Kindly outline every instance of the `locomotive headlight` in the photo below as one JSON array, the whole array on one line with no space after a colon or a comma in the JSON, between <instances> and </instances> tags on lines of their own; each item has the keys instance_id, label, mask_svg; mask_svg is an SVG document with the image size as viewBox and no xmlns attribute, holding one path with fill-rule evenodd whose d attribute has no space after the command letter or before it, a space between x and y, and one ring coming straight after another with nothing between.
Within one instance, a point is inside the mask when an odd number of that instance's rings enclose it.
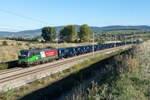
<instances>
[{"instance_id":1,"label":"locomotive headlight","mask_svg":"<svg viewBox=\"0 0 150 100\"><path fill-rule=\"evenodd\" d=\"M38 60L38 57L36 57L36 60Z\"/></svg>"}]
</instances>

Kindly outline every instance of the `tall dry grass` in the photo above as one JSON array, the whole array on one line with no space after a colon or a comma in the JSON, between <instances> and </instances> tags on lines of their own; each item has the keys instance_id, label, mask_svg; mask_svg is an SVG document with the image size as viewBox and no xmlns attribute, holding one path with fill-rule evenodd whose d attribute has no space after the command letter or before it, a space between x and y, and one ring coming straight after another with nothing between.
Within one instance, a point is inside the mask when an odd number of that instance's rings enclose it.
<instances>
[{"instance_id":1,"label":"tall dry grass","mask_svg":"<svg viewBox=\"0 0 150 100\"><path fill-rule=\"evenodd\" d=\"M60 97L59 99L64 100L109 100L150 100L150 74L150 41L148 41L134 47L133 48L133 49L128 52L116 56L112 59L111 59L109 64L105 64L107 65L102 67L104 67L104 70L99 71L95 72L97 73L93 78L92 82L88 83L91 85L87 86L84 84L89 81L86 81L84 83L80 84L80 86L73 89L72 90L72 91L63 95L61 99Z\"/></svg>"},{"instance_id":2,"label":"tall dry grass","mask_svg":"<svg viewBox=\"0 0 150 100\"><path fill-rule=\"evenodd\" d=\"M148 42L145 42L142 44L136 47L136 53L135 54L137 59L136 59L138 63L137 65L138 69L138 72L140 76L146 78L150 77L150 40L146 41Z\"/></svg>"}]
</instances>

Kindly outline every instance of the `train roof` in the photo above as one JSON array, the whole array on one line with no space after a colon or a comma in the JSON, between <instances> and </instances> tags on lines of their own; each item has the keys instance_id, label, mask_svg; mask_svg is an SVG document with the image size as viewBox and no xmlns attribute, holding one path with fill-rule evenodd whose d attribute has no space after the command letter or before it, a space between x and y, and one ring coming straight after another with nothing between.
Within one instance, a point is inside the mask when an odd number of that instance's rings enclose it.
<instances>
[{"instance_id":1,"label":"train roof","mask_svg":"<svg viewBox=\"0 0 150 100\"><path fill-rule=\"evenodd\" d=\"M22 51L29 51L27 52L32 51L38 51L42 50L40 51L45 50L56 49L56 48L51 47L48 47L44 48L39 48L33 49L29 49L19 50Z\"/></svg>"}]
</instances>

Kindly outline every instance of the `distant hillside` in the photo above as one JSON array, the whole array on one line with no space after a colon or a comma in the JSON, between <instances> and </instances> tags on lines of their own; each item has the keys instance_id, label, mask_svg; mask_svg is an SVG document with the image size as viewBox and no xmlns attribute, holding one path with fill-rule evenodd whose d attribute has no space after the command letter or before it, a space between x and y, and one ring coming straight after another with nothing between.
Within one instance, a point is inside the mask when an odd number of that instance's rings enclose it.
<instances>
[{"instance_id":1,"label":"distant hillside","mask_svg":"<svg viewBox=\"0 0 150 100\"><path fill-rule=\"evenodd\" d=\"M6 36L7 35L11 33L13 33L13 32L1 31L0 32L0 37Z\"/></svg>"},{"instance_id":2,"label":"distant hillside","mask_svg":"<svg viewBox=\"0 0 150 100\"><path fill-rule=\"evenodd\" d=\"M27 30L16 32L10 32L4 31L0 31L0 37L10 36L11 37L34 37L42 35L41 34L41 29L36 29L34 30ZM135 26L123 26L115 25L117 26L113 26L99 27L91 26L91 28L93 31L97 31L110 30L117 30L130 29L145 30L150 30L150 26L143 25ZM58 27L54 27L57 28L59 30L65 26L56 26ZM77 26L77 30L79 30L80 25L75 25Z\"/></svg>"},{"instance_id":3,"label":"distant hillside","mask_svg":"<svg viewBox=\"0 0 150 100\"><path fill-rule=\"evenodd\" d=\"M150 30L150 26L143 25L137 26L121 26L117 25L119 26L111 26L101 27L101 30L121 30L126 29L130 30L131 29L144 30Z\"/></svg>"}]
</instances>

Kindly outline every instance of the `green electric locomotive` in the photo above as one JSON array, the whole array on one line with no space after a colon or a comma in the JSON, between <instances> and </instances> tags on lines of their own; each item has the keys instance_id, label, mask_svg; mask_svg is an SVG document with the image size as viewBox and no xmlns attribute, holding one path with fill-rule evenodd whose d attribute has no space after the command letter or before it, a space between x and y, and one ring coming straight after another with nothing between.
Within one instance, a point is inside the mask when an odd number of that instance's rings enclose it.
<instances>
[{"instance_id":1,"label":"green electric locomotive","mask_svg":"<svg viewBox=\"0 0 150 100\"><path fill-rule=\"evenodd\" d=\"M18 64L21 65L29 66L30 65L38 64L47 62L53 60L58 59L58 50L56 48L52 48L50 47L48 48L40 49L36 49L22 50L19 52L18 60Z\"/></svg>"}]
</instances>

